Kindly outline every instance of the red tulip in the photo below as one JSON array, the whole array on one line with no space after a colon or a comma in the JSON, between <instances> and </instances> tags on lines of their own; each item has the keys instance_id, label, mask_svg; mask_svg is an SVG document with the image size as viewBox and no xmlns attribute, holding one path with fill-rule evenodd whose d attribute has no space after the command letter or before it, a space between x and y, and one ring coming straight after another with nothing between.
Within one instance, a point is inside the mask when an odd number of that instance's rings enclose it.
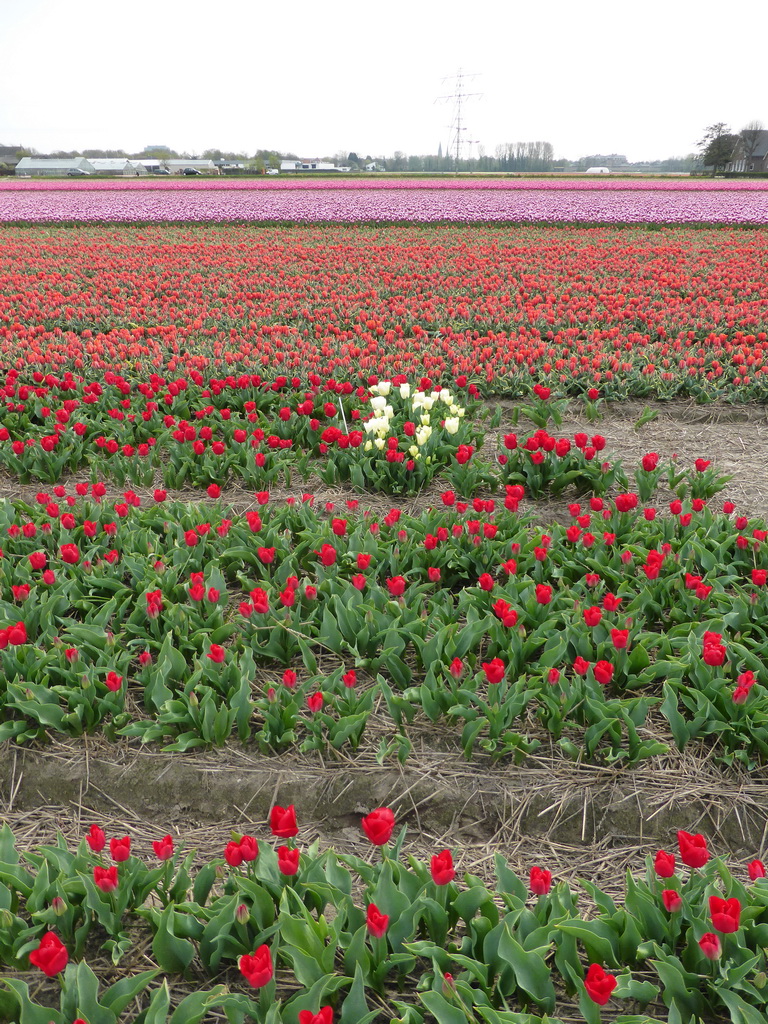
<instances>
[{"instance_id":1,"label":"red tulip","mask_svg":"<svg viewBox=\"0 0 768 1024\"><path fill-rule=\"evenodd\" d=\"M377 938L381 938L386 933L389 922L389 916L380 912L378 907L372 903L367 906L366 921L367 931L373 936Z\"/></svg>"},{"instance_id":2,"label":"red tulip","mask_svg":"<svg viewBox=\"0 0 768 1024\"><path fill-rule=\"evenodd\" d=\"M270 826L273 836L280 838L291 838L297 835L299 831L297 824L294 804L284 808L275 804L270 813Z\"/></svg>"},{"instance_id":3,"label":"red tulip","mask_svg":"<svg viewBox=\"0 0 768 1024\"><path fill-rule=\"evenodd\" d=\"M720 941L717 935L713 933L704 933L698 941L701 950L705 957L710 960L715 960L719 958L722 950Z\"/></svg>"},{"instance_id":4,"label":"red tulip","mask_svg":"<svg viewBox=\"0 0 768 1024\"><path fill-rule=\"evenodd\" d=\"M94 884L105 893L111 893L117 888L118 882L117 867L104 868L97 865L93 867Z\"/></svg>"},{"instance_id":5,"label":"red tulip","mask_svg":"<svg viewBox=\"0 0 768 1024\"><path fill-rule=\"evenodd\" d=\"M122 676L113 671L108 672L105 680L105 684L108 690L112 692L116 692L120 690L123 680Z\"/></svg>"},{"instance_id":6,"label":"red tulip","mask_svg":"<svg viewBox=\"0 0 768 1024\"><path fill-rule=\"evenodd\" d=\"M455 872L451 851L446 849L440 853L432 856L430 863L430 870L432 879L435 884L440 886L445 885L454 880L455 876Z\"/></svg>"},{"instance_id":7,"label":"red tulip","mask_svg":"<svg viewBox=\"0 0 768 1024\"><path fill-rule=\"evenodd\" d=\"M239 848L242 856L242 860L246 862L251 862L257 859L259 852L259 846L255 838L249 835L243 835L239 842Z\"/></svg>"},{"instance_id":8,"label":"red tulip","mask_svg":"<svg viewBox=\"0 0 768 1024\"><path fill-rule=\"evenodd\" d=\"M110 854L113 860L118 863L125 861L130 857L131 843L130 837L126 836L122 839L114 838L110 840Z\"/></svg>"},{"instance_id":9,"label":"red tulip","mask_svg":"<svg viewBox=\"0 0 768 1024\"><path fill-rule=\"evenodd\" d=\"M390 808L382 807L371 812L362 819L361 826L366 836L372 844L380 846L386 844L391 837L394 830L395 822L394 814Z\"/></svg>"},{"instance_id":10,"label":"red tulip","mask_svg":"<svg viewBox=\"0 0 768 1024\"><path fill-rule=\"evenodd\" d=\"M676 890L666 889L662 891L662 899L666 910L671 913L677 912L682 906L682 898Z\"/></svg>"},{"instance_id":11,"label":"red tulip","mask_svg":"<svg viewBox=\"0 0 768 1024\"><path fill-rule=\"evenodd\" d=\"M587 993L594 1002L601 1006L607 1003L617 985L617 980L615 976L605 972L599 964L592 964L589 968L584 982Z\"/></svg>"},{"instance_id":12,"label":"red tulip","mask_svg":"<svg viewBox=\"0 0 768 1024\"><path fill-rule=\"evenodd\" d=\"M93 852L101 852L104 848L106 844L106 839L104 831L97 824L92 824L89 831L86 836L86 841Z\"/></svg>"},{"instance_id":13,"label":"red tulip","mask_svg":"<svg viewBox=\"0 0 768 1024\"><path fill-rule=\"evenodd\" d=\"M76 545L69 543L70 544L65 544L60 547L60 554L62 561L68 564L76 564L80 558L80 553Z\"/></svg>"},{"instance_id":14,"label":"red tulip","mask_svg":"<svg viewBox=\"0 0 768 1024\"><path fill-rule=\"evenodd\" d=\"M675 859L674 855L670 854L663 850L659 850L656 855L654 865L655 871L658 876L662 878L667 878L672 877L675 873Z\"/></svg>"},{"instance_id":15,"label":"red tulip","mask_svg":"<svg viewBox=\"0 0 768 1024\"><path fill-rule=\"evenodd\" d=\"M12 646L20 646L26 644L28 640L27 632L25 624L20 621L9 627L6 632L8 644Z\"/></svg>"},{"instance_id":16,"label":"red tulip","mask_svg":"<svg viewBox=\"0 0 768 1024\"><path fill-rule=\"evenodd\" d=\"M29 959L32 964L37 967L48 977L52 977L64 970L68 962L68 951L56 934L50 930L44 934L37 948L29 952Z\"/></svg>"},{"instance_id":17,"label":"red tulip","mask_svg":"<svg viewBox=\"0 0 768 1024\"><path fill-rule=\"evenodd\" d=\"M316 1014L308 1010L299 1011L298 1018L298 1024L332 1024L333 1020L333 1010L330 1005L326 1005L319 1010Z\"/></svg>"},{"instance_id":18,"label":"red tulip","mask_svg":"<svg viewBox=\"0 0 768 1024\"><path fill-rule=\"evenodd\" d=\"M754 882L761 878L766 878L766 868L761 860L755 859L748 864L748 872L750 880Z\"/></svg>"},{"instance_id":19,"label":"red tulip","mask_svg":"<svg viewBox=\"0 0 768 1024\"><path fill-rule=\"evenodd\" d=\"M492 685L500 683L504 677L506 669L504 662L499 658L494 658L491 662L487 663L483 662L482 666L487 682Z\"/></svg>"},{"instance_id":20,"label":"red tulip","mask_svg":"<svg viewBox=\"0 0 768 1024\"><path fill-rule=\"evenodd\" d=\"M694 868L701 868L706 864L710 857L705 838L700 834L693 835L684 831L678 831L678 840L681 859L685 865Z\"/></svg>"},{"instance_id":21,"label":"red tulip","mask_svg":"<svg viewBox=\"0 0 768 1024\"><path fill-rule=\"evenodd\" d=\"M532 893L539 896L548 894L551 890L552 878L551 872L534 865L530 870L529 883L529 887Z\"/></svg>"},{"instance_id":22,"label":"red tulip","mask_svg":"<svg viewBox=\"0 0 768 1024\"><path fill-rule=\"evenodd\" d=\"M155 854L161 860L168 860L173 856L174 850L174 844L172 836L169 834L162 839L152 843Z\"/></svg>"},{"instance_id":23,"label":"red tulip","mask_svg":"<svg viewBox=\"0 0 768 1024\"><path fill-rule=\"evenodd\" d=\"M291 849L286 846L277 847L278 867L279 871L284 875L289 876L293 876L298 873L300 861L300 853L298 849Z\"/></svg>"},{"instance_id":24,"label":"red tulip","mask_svg":"<svg viewBox=\"0 0 768 1024\"><path fill-rule=\"evenodd\" d=\"M245 954L240 957L238 964L241 973L253 988L262 988L270 982L274 975L274 970L270 948L264 944L257 948L253 954Z\"/></svg>"},{"instance_id":25,"label":"red tulip","mask_svg":"<svg viewBox=\"0 0 768 1024\"><path fill-rule=\"evenodd\" d=\"M717 931L724 933L731 933L738 930L740 924L741 902L736 898L725 899L712 895L709 899L710 914L713 926Z\"/></svg>"},{"instance_id":26,"label":"red tulip","mask_svg":"<svg viewBox=\"0 0 768 1024\"><path fill-rule=\"evenodd\" d=\"M610 662L602 660L595 663L593 667L593 673L597 682L605 686L609 685L612 680L614 672L614 667Z\"/></svg>"}]
</instances>

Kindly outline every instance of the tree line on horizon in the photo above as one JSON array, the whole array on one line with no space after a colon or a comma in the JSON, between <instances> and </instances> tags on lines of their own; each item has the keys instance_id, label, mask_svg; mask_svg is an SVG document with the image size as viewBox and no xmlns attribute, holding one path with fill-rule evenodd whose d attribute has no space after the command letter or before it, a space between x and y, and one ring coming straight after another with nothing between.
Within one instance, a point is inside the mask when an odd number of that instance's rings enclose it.
<instances>
[{"instance_id":1,"label":"tree line on horizon","mask_svg":"<svg viewBox=\"0 0 768 1024\"><path fill-rule=\"evenodd\" d=\"M439 148L437 154L416 155L397 150L390 156L360 156L354 151L341 151L318 159L357 171L374 164L378 170L415 173L476 172L582 172L593 166L608 167L612 172L685 173L712 167L714 173L724 168L740 139L747 156L754 152L759 134L763 129L762 122L754 120L737 133L732 133L723 121L707 127L697 153L652 160L630 162L624 154L589 154L574 160L555 156L552 144L545 141L514 142L498 145L492 154L487 153L482 145L478 145L476 155L458 157ZM137 154L121 149L58 150L43 154L30 147L0 146L0 168L5 155L8 167L8 155L15 152L16 157L39 156L59 158L191 159L198 158L242 164L246 172L264 173L268 169L279 169L283 160L301 159L296 153L258 148L253 154L210 148L200 153L180 152L168 147L149 147Z\"/></svg>"}]
</instances>

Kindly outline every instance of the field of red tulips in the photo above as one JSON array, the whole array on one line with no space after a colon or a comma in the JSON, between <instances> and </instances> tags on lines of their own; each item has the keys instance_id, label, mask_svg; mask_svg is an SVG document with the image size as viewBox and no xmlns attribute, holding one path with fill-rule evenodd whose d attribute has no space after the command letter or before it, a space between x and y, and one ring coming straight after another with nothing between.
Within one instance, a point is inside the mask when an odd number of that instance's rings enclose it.
<instances>
[{"instance_id":1,"label":"field of red tulips","mask_svg":"<svg viewBox=\"0 0 768 1024\"><path fill-rule=\"evenodd\" d=\"M257 374L270 381L281 373L309 385L310 377L367 383L372 375L449 383L465 375L484 394L526 396L535 381L572 395L596 388L606 398L691 396L745 401L764 397L768 244L765 233L757 230L568 228L557 231L539 227L469 228L158 228L0 229L3 263L0 279L0 355L3 365L29 375L89 368L98 384L106 370L128 374L130 384L150 383L150 374L202 374L206 379Z\"/></svg>"},{"instance_id":2,"label":"field of red tulips","mask_svg":"<svg viewBox=\"0 0 768 1024\"><path fill-rule=\"evenodd\" d=\"M768 242L762 230L690 228L112 226L0 227L0 483L0 764L0 794L9 821L0 837L0 1022L94 1024L224 1021L269 1024L572 1024L699 1024L699 1020L758 1024L768 1013L768 900L760 829L744 826L736 843L692 817L675 822L676 854L649 847L643 828L620 865L605 842L603 876L579 879L556 844L524 863L516 852L520 823L499 830L475 862L462 859L462 806L430 840L407 837L404 820L420 829L419 802L377 806L377 778L419 771L427 750L463 777L532 778L542 767L586 780L632 785L670 772L733 788L768 772L768 678L765 673L768 521L759 499L743 501L746 486L722 493L741 465L731 448L671 447L653 425L665 401L717 417L751 416L757 452L768 368ZM89 811L93 754L132 759L136 787L147 752L190 768L204 757L306 767L319 789L340 778L337 812L348 824L328 839L275 787L266 821L238 806L238 826L214 851L184 841L193 819L186 803L140 836ZM75 842L47 827L37 842L24 841L26 814L16 807L25 756L60 757L83 761ZM633 402L634 447L617 437L616 418ZM217 817L222 835L232 829L229 803Z\"/></svg>"}]
</instances>

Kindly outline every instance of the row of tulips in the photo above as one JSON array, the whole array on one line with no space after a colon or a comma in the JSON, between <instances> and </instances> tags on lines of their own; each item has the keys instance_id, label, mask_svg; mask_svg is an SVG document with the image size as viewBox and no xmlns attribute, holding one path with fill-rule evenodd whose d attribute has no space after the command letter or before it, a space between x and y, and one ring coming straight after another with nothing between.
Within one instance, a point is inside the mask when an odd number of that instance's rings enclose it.
<instances>
[{"instance_id":1,"label":"row of tulips","mask_svg":"<svg viewBox=\"0 0 768 1024\"><path fill-rule=\"evenodd\" d=\"M0 737L24 742L54 731L77 735L97 729L181 748L225 743L233 734L270 752L299 743L303 750L358 748L374 706L386 707L391 732L379 749L380 757L407 755L414 716L454 723L465 755L522 756L539 746L543 730L568 756L636 761L668 749L643 731L652 708L662 711L679 748L709 738L717 757L751 766L768 755L763 622L768 566L765 525L737 514L732 502L713 512L704 498L676 499L665 509L643 505L633 491L570 505L571 522L545 530L521 509L523 486L508 485L503 507L493 499L462 500L452 491L443 492L438 506L412 517L395 508L382 517L360 507L358 500L316 510L310 495L278 504L259 491L253 509L231 518L222 507L156 500L145 507L134 492L106 503L104 484L76 485L74 494L41 492L34 507L20 502L0 504L0 710Z\"/></svg>"},{"instance_id":2,"label":"row of tulips","mask_svg":"<svg viewBox=\"0 0 768 1024\"><path fill-rule=\"evenodd\" d=\"M269 839L234 832L219 857L203 862L169 834L152 842L152 851L138 856L129 836L110 838L94 823L74 852L64 839L21 854L7 825L0 833L0 960L7 970L0 992L0 1016L8 1020L113 1024L126 1005L144 992L142 1023L167 1021L169 998L167 980L150 995L149 987L161 973L202 980L213 975L227 982L189 995L169 1018L176 1024L203 1020L215 1007L231 1021L255 1020L267 1024L350 1024L387 1019L393 1024L480 1022L487 1024L551 1024L558 1001L556 985L578 1001L584 1020L599 1024L601 1006L622 1004L628 1011L666 1004L670 1020L691 1024L715 1014L736 1024L759 1024L768 1010L766 947L768 943L768 890L765 867L758 858L734 871L710 851L703 835L678 831L679 858L663 849L647 857L644 876L628 875L620 903L589 881L578 882L593 911L579 905L579 891L540 865L530 865L525 882L497 852L493 885L455 865L451 849L437 850L427 861L402 852L405 835L389 807L374 808L361 820L362 833L381 854L364 857L303 845L294 807L272 807ZM102 990L82 957L97 940L115 963L136 962L140 946L157 966ZM61 982L61 1011L37 1005L19 972L28 965ZM641 1013L611 1018L629 1024L653 1024L657 1019Z\"/></svg>"},{"instance_id":3,"label":"row of tulips","mask_svg":"<svg viewBox=\"0 0 768 1024\"><path fill-rule=\"evenodd\" d=\"M265 382L257 375L212 382L212 387L201 388L204 379L167 381L157 378L135 389L121 376L111 375L105 387L68 376L50 381L40 373L33 385L19 385L12 371L4 388L8 412L0 433L0 465L21 481L57 482L64 471L75 472L84 468L119 485L151 486L160 474L166 487L203 486L214 500L231 478L264 491L280 480L290 484L294 472L306 482L313 471L328 486L347 481L360 488L393 494L419 491L440 473L452 488L465 494L521 483L530 497L558 494L570 487L582 492L628 488L628 480L620 465L603 461L604 436L577 432L573 438L551 436L546 429L551 420L560 423L569 400L553 396L549 388L534 384L530 402L515 410L539 426L533 434L503 434L503 450L491 464L478 453L484 441L480 423L487 413L465 376L454 382L456 390L434 389L427 378L414 388L402 377L355 388L313 378L310 390L302 390L300 379ZM696 498L711 498L728 478L716 477L705 460L697 460L693 482L673 465L661 467L657 453L648 453L635 473L641 499L650 500L666 467L669 488ZM589 390L586 404L596 408L601 400L597 390ZM498 427L502 411L497 408L490 425Z\"/></svg>"},{"instance_id":4,"label":"row of tulips","mask_svg":"<svg viewBox=\"0 0 768 1024\"><path fill-rule=\"evenodd\" d=\"M80 191L158 190L162 191L215 190L299 190L406 190L439 189L451 191L470 189L568 191L574 189L582 191L724 191L765 191L768 187L763 179L728 179L707 177L617 177L597 179L576 174L558 177L441 177L437 178L385 176L377 175L361 178L357 176L303 177L290 174L277 179L258 177L244 179L230 178L159 178L153 177L131 178L92 178L74 181L61 179L23 179L7 177L0 179L0 191L69 191L75 188Z\"/></svg>"},{"instance_id":5,"label":"row of tulips","mask_svg":"<svg viewBox=\"0 0 768 1024\"><path fill-rule=\"evenodd\" d=\"M379 222L453 223L496 222L646 224L768 224L768 189L659 189L639 190L564 188L503 189L483 187L485 179L474 188L448 190L442 187L380 189L347 187L343 189L285 188L147 189L83 189L75 184L67 189L33 188L0 190L0 220L8 222L180 222L333 223Z\"/></svg>"},{"instance_id":6,"label":"row of tulips","mask_svg":"<svg viewBox=\"0 0 768 1024\"><path fill-rule=\"evenodd\" d=\"M249 487L267 488L280 476L289 484L293 471L306 481L312 468L327 482L351 481L362 488L417 491L484 441L477 421L486 414L461 377L457 392L432 388L427 378L415 389L403 378L352 389L314 377L309 389L301 389L299 379L264 382L258 374L207 385L198 374L194 382L157 380L137 386L113 375L106 387L65 376L56 388L42 381L34 386L19 386L12 372L5 387L7 416L0 430L0 465L24 483L36 478L51 483L84 467L117 483L149 486L159 474L166 486L209 486L214 493L232 477ZM469 415L460 391L462 387L470 401ZM484 476L493 478L486 465Z\"/></svg>"},{"instance_id":7,"label":"row of tulips","mask_svg":"<svg viewBox=\"0 0 768 1024\"><path fill-rule=\"evenodd\" d=\"M690 394L703 401L723 395L738 401L765 397L765 237L754 231L667 229L653 236L632 230L515 228L300 228L184 227L42 228L0 229L5 271L0 279L0 364L21 371L120 371L148 380L151 374L223 376L229 373L318 375L365 382L372 373L388 379L403 373L412 381L425 374L442 387L464 373L488 393L527 396L532 380L579 395L596 386L609 398Z\"/></svg>"}]
</instances>

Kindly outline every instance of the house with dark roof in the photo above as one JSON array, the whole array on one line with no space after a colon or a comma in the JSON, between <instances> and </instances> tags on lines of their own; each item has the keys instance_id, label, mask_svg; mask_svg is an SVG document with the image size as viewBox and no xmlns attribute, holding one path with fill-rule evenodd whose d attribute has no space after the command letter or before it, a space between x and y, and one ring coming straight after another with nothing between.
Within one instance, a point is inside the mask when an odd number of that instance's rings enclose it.
<instances>
[{"instance_id":1,"label":"house with dark roof","mask_svg":"<svg viewBox=\"0 0 768 1024\"><path fill-rule=\"evenodd\" d=\"M20 159L21 146L0 146L0 170L4 170L6 173L15 168Z\"/></svg>"},{"instance_id":2,"label":"house with dark roof","mask_svg":"<svg viewBox=\"0 0 768 1024\"><path fill-rule=\"evenodd\" d=\"M762 129L758 131L740 134L738 138L730 160L726 166L726 172L768 172L768 130Z\"/></svg>"}]
</instances>

